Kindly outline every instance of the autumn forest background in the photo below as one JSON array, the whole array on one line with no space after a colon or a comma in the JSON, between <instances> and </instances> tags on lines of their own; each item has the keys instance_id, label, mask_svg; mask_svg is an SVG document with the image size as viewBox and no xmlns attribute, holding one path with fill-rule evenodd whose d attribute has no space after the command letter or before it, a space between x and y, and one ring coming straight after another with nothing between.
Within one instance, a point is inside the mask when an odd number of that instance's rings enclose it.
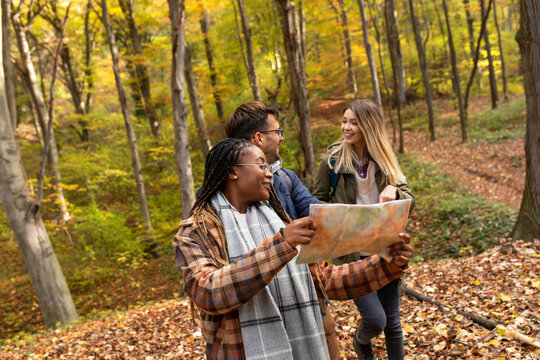
<instances>
[{"instance_id":1,"label":"autumn forest background","mask_svg":"<svg viewBox=\"0 0 540 360\"><path fill-rule=\"evenodd\" d=\"M415 252L406 285L436 300L505 326L491 331L458 313L403 296L402 316L409 358L540 358L538 346L527 344L514 332L534 340L540 331L538 261L540 250L538 220L525 215L539 210L534 195L521 207L525 186L538 186L538 168L535 181L526 179L528 151L524 140L527 134L526 67L518 42L525 6L539 8L532 0L208 0L137 0L2 0L3 104L1 135L14 134L24 171L17 179L2 170L3 191L12 190L13 207L4 196L0 216L0 358L116 357L121 358L201 358L204 350L199 329L189 321L190 313L170 244L179 222L188 213L203 176L205 155L212 144L223 138L225 121L239 104L258 99L280 108L284 139L279 149L285 167L293 169L309 188L323 151L340 136L341 111L349 100L370 97L383 105L388 133L418 204L407 224ZM343 358L354 358L351 341L358 315L349 302L335 304ZM35 240L19 240L15 217L36 230ZM64 309L44 308L51 287L63 295ZM46 327L57 327L78 317L79 324L46 333ZM375 354L384 356L381 340ZM523 35L522 47L532 42ZM540 19L528 20L532 29Z\"/></svg>"}]
</instances>

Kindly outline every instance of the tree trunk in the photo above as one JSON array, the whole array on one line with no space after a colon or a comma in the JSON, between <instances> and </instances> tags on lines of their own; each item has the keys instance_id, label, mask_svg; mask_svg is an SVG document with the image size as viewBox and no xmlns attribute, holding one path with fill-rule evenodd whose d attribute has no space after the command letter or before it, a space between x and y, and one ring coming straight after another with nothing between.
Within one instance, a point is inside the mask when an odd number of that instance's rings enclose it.
<instances>
[{"instance_id":1,"label":"tree trunk","mask_svg":"<svg viewBox=\"0 0 540 360\"><path fill-rule=\"evenodd\" d=\"M499 100L498 96L498 92L495 72L491 50L491 47L489 39L489 33L486 26L484 33L485 49L487 53L488 61L489 74L491 95L492 105L492 109L495 109L498 105ZM480 0L482 16L483 17L486 12L484 4L484 0Z\"/></svg>"},{"instance_id":2,"label":"tree trunk","mask_svg":"<svg viewBox=\"0 0 540 360\"><path fill-rule=\"evenodd\" d=\"M486 30L487 22L489 14L493 0L489 0L488 7L487 11L483 12L480 31L473 59L473 66L466 89L465 94L464 101L464 105L465 113L468 114L469 97L471 89L475 74L476 74L477 66L479 58L481 42L483 37Z\"/></svg>"},{"instance_id":3,"label":"tree trunk","mask_svg":"<svg viewBox=\"0 0 540 360\"><path fill-rule=\"evenodd\" d=\"M84 101L85 106L85 110L89 113L91 108L91 103L93 91L93 71L91 65L91 54L93 50L95 42L95 34L92 34L91 30L90 19L90 13L92 6L92 0L88 0L85 11L84 29L85 37L85 67L84 71L87 90L86 93L86 97ZM82 128L83 136L83 141L89 141L89 133L88 129Z\"/></svg>"},{"instance_id":4,"label":"tree trunk","mask_svg":"<svg viewBox=\"0 0 540 360\"><path fill-rule=\"evenodd\" d=\"M151 88L150 79L146 65L138 61L134 64L137 83L145 115L149 122L153 135L158 138L161 138L160 126L151 95ZM119 0L119 4L126 19L134 55L138 57L142 57L142 42L136 26L133 11L133 0Z\"/></svg>"},{"instance_id":5,"label":"tree trunk","mask_svg":"<svg viewBox=\"0 0 540 360\"><path fill-rule=\"evenodd\" d=\"M300 125L300 142L304 157L305 167L305 175L309 186L315 173L315 161L313 145L310 126L311 120L310 108L305 67L305 61L303 57L299 32L296 26L296 12L293 3L289 0L275 0L281 12L284 43L287 56L291 92L291 96Z\"/></svg>"},{"instance_id":6,"label":"tree trunk","mask_svg":"<svg viewBox=\"0 0 540 360\"><path fill-rule=\"evenodd\" d=\"M526 169L526 179L522 202L516 223L512 235L513 239L523 239L529 241L533 239L540 239L540 141L539 137L540 131L540 43L536 40L540 39L540 23L538 19L540 14L540 3L536 0L520 0L520 12L521 16L520 29L516 35L516 39L519 45L522 58L522 63L527 112L525 143Z\"/></svg>"},{"instance_id":7,"label":"tree trunk","mask_svg":"<svg viewBox=\"0 0 540 360\"><path fill-rule=\"evenodd\" d=\"M304 60L306 59L306 51L305 44L306 34L305 30L306 26L306 20L304 8L304 1L302 0L298 0L298 27L300 35L300 41L301 49Z\"/></svg>"},{"instance_id":8,"label":"tree trunk","mask_svg":"<svg viewBox=\"0 0 540 360\"><path fill-rule=\"evenodd\" d=\"M427 62L422 40L420 33L418 21L416 16L414 10L413 0L409 0L409 6L413 29L415 35L415 39L419 60L421 70L425 89L426 93L426 100L428 112L429 122L429 126L431 141L435 141L434 115L433 112L432 95L429 75L427 67Z\"/></svg>"},{"instance_id":9,"label":"tree trunk","mask_svg":"<svg viewBox=\"0 0 540 360\"><path fill-rule=\"evenodd\" d=\"M202 106L200 99L196 77L192 67L191 58L191 53L188 45L186 43L185 56L185 77L189 94L191 107L194 119L197 127L202 150L205 158L211 148L211 143L208 134Z\"/></svg>"},{"instance_id":10,"label":"tree trunk","mask_svg":"<svg viewBox=\"0 0 540 360\"><path fill-rule=\"evenodd\" d=\"M89 135L88 124L85 115L89 114L89 110L86 106L86 102L83 100L84 94L84 86L79 79L81 79L76 69L73 65L71 53L69 46L69 42L63 42L60 54L61 62L61 67L64 74L64 82L70 93L75 112L79 115L79 123L81 127L81 131L75 130L79 136L82 142L89 142ZM53 1L48 4L51 6L51 12L47 13L43 16L52 26L58 36L62 35L62 21L59 16L57 9L56 2ZM89 9L87 4L86 16L89 16ZM85 37L90 36L85 32ZM89 69L85 71L92 71ZM85 50L90 51L90 49Z\"/></svg>"},{"instance_id":11,"label":"tree trunk","mask_svg":"<svg viewBox=\"0 0 540 360\"><path fill-rule=\"evenodd\" d=\"M27 101L27 107L29 112L32 119L32 123L34 127L36 134L36 136L39 140L41 146L43 147L44 145L44 140L40 124L39 124L37 112L35 108L35 103L32 101ZM26 94L31 100L31 91L29 90L27 81L22 81L22 85Z\"/></svg>"},{"instance_id":12,"label":"tree trunk","mask_svg":"<svg viewBox=\"0 0 540 360\"><path fill-rule=\"evenodd\" d=\"M470 7L470 1L468 0L463 0L464 7L466 15L467 26L469 41L470 55L472 59L474 56L474 52L475 48L474 45L474 19L471 12Z\"/></svg>"},{"instance_id":13,"label":"tree trunk","mask_svg":"<svg viewBox=\"0 0 540 360\"><path fill-rule=\"evenodd\" d=\"M498 43L500 55L501 63L501 67L503 82L503 92L504 100L508 102L508 94L507 83L505 63L504 59L501 33L497 17L496 2L496 0L493 0L493 13L494 21L498 37Z\"/></svg>"},{"instance_id":14,"label":"tree trunk","mask_svg":"<svg viewBox=\"0 0 540 360\"><path fill-rule=\"evenodd\" d=\"M67 43L64 43L60 54L62 63L62 67L64 74L65 82L66 86L70 92L75 110L77 114L83 115L86 113L85 108L85 104L82 100L83 96L80 85L77 80L78 76L75 72L72 64L71 57L71 53Z\"/></svg>"},{"instance_id":15,"label":"tree trunk","mask_svg":"<svg viewBox=\"0 0 540 360\"><path fill-rule=\"evenodd\" d=\"M38 299L46 327L55 327L59 324L64 324L79 319L68 287L39 213L35 217L31 210L33 203L27 186L19 150L14 136L6 93L3 68L0 68L0 200L18 245ZM0 46L4 45L0 36Z\"/></svg>"},{"instance_id":16,"label":"tree trunk","mask_svg":"<svg viewBox=\"0 0 540 360\"><path fill-rule=\"evenodd\" d=\"M470 0L463 0L466 15L468 35L469 37L469 41L470 55L474 62L475 51L474 36L474 19L472 15L471 9ZM482 88L482 81L481 72L479 68L479 75L477 78L477 84L479 88ZM455 85L454 88L455 90Z\"/></svg>"},{"instance_id":17,"label":"tree trunk","mask_svg":"<svg viewBox=\"0 0 540 360\"><path fill-rule=\"evenodd\" d=\"M244 48L244 44L242 38L241 32L238 20L238 16L236 7L235 0L231 0L232 6L233 6L235 22L237 38L240 45L240 48L245 68L248 69L249 67L247 57Z\"/></svg>"},{"instance_id":18,"label":"tree trunk","mask_svg":"<svg viewBox=\"0 0 540 360\"><path fill-rule=\"evenodd\" d=\"M388 40L390 48L391 61L398 80L396 87L399 103L403 107L406 102L406 92L405 77L402 53L399 37L399 33L397 21L395 15L396 10L395 9L394 0L385 0L385 16Z\"/></svg>"},{"instance_id":19,"label":"tree trunk","mask_svg":"<svg viewBox=\"0 0 540 360\"><path fill-rule=\"evenodd\" d=\"M515 4L514 0L511 0L511 2L509 6L508 7L507 19L504 24L506 28L508 31L512 31L513 29L513 16L515 8Z\"/></svg>"},{"instance_id":20,"label":"tree trunk","mask_svg":"<svg viewBox=\"0 0 540 360\"><path fill-rule=\"evenodd\" d=\"M186 47L185 40L185 15L184 0L168 0L169 5L172 30L172 72L171 79L172 97L174 117L175 149L179 178L183 217L187 217L195 201L192 168L189 150L188 125L187 122L187 106L185 101L184 84L185 51Z\"/></svg>"},{"instance_id":21,"label":"tree trunk","mask_svg":"<svg viewBox=\"0 0 540 360\"><path fill-rule=\"evenodd\" d=\"M341 22L345 44L346 54L346 61L348 73L349 89L352 93L356 95L358 91L357 86L352 57L351 39L350 39L348 23L347 15L345 7L343 0L338 0L339 8L340 10Z\"/></svg>"},{"instance_id":22,"label":"tree trunk","mask_svg":"<svg viewBox=\"0 0 540 360\"><path fill-rule=\"evenodd\" d=\"M340 12L336 5L334 4L333 0L328 0L329 4L332 8L335 14L335 19L336 23L340 24L341 23L340 16ZM341 56L343 60L343 64L346 68L347 64L346 55L344 42L341 36L339 38L340 44ZM320 58L320 57L321 56L317 57Z\"/></svg>"},{"instance_id":23,"label":"tree trunk","mask_svg":"<svg viewBox=\"0 0 540 360\"><path fill-rule=\"evenodd\" d=\"M244 4L243 0L237 0L242 26L242 30L246 47L247 63L247 67L246 69L248 76L249 83L252 90L253 96L255 101L262 101L262 98L260 90L255 66L253 54L253 50L251 36L251 32L249 28L245 11Z\"/></svg>"},{"instance_id":24,"label":"tree trunk","mask_svg":"<svg viewBox=\"0 0 540 360\"><path fill-rule=\"evenodd\" d=\"M137 73L135 67L135 63L134 59L129 56L131 50L126 42L123 46L127 51L128 56L126 56L125 63L125 70L128 74L128 78L127 85L129 89L129 93L132 100L134 104L134 116L137 118L146 118L146 114L144 110L144 107L140 89L137 78Z\"/></svg>"},{"instance_id":25,"label":"tree trunk","mask_svg":"<svg viewBox=\"0 0 540 360\"><path fill-rule=\"evenodd\" d=\"M217 74L214 63L214 58L212 46L210 42L209 35L209 26L208 15L205 9L203 4L198 0L199 5L200 4L202 12L200 23L201 29L203 34L204 42L210 75L210 79L213 90L213 95L216 107L217 114L219 119L223 119L224 115L221 96L221 93L218 87L217 80ZM183 7L183 0L175 0L175 4L181 1Z\"/></svg>"},{"instance_id":26,"label":"tree trunk","mask_svg":"<svg viewBox=\"0 0 540 360\"><path fill-rule=\"evenodd\" d=\"M445 62L448 66L450 64L450 60L448 47L448 43L445 32L443 23L438 8L437 2L438 1L434 0L434 7L436 14L437 18L437 22L442 36L443 37L444 49ZM452 94L452 98L454 106L454 109L457 109L456 105L456 101L455 94L457 93L455 79L453 76L451 77L453 93Z\"/></svg>"},{"instance_id":27,"label":"tree trunk","mask_svg":"<svg viewBox=\"0 0 540 360\"><path fill-rule=\"evenodd\" d=\"M31 57L30 50L26 36L26 28L21 22L21 14L17 13L12 13L11 20L16 33L18 47L20 52L25 73L24 79L31 93L32 100L34 103L42 133L47 134L47 125L50 121L47 106L45 102L43 94L38 83L37 77ZM60 222L64 223L68 221L70 217L65 200L61 183L61 177L58 165L58 152L54 132L50 132L49 149L47 156L50 171L53 175L51 181L56 193L56 201L59 206L59 213Z\"/></svg>"},{"instance_id":28,"label":"tree trunk","mask_svg":"<svg viewBox=\"0 0 540 360\"><path fill-rule=\"evenodd\" d=\"M146 232L148 245L146 250L148 254L157 257L157 244L148 209L144 181L143 182L142 168L139 156L135 132L130 116L127 99L120 75L118 50L117 49L114 31L110 23L107 5L107 0L101 0L102 14L101 19L104 25L107 35L112 61L114 75L120 104L125 124L128 141L130 147L133 169L139 197L140 208Z\"/></svg>"},{"instance_id":29,"label":"tree trunk","mask_svg":"<svg viewBox=\"0 0 540 360\"><path fill-rule=\"evenodd\" d=\"M395 146L396 142L396 129L395 124L392 113L393 105L392 98L386 77L386 73L382 56L382 50L381 35L377 23L377 19L382 18L383 20L383 28L384 26L384 17L380 16L380 12L377 4L372 3L369 9L370 11L370 16L375 32L376 36L376 40L378 52L378 57L382 75L383 81L383 85L385 89L389 110L389 115L392 127L392 142ZM372 10L374 6L377 10L377 17L374 16Z\"/></svg>"},{"instance_id":30,"label":"tree trunk","mask_svg":"<svg viewBox=\"0 0 540 360\"><path fill-rule=\"evenodd\" d=\"M466 117L461 90L460 82L459 71L457 67L457 57L454 44L452 32L449 19L448 9L447 5L446 0L442 0L443 8L448 34L448 40L450 51L451 63L454 80L455 89L456 97L458 101L460 117L460 121L462 142L465 142L467 140Z\"/></svg>"},{"instance_id":31,"label":"tree trunk","mask_svg":"<svg viewBox=\"0 0 540 360\"><path fill-rule=\"evenodd\" d=\"M372 86L375 100L382 110L382 104L380 92L376 67L369 39L367 18L364 4L363 0L358 0L358 3L362 20L363 34L364 44L369 65L371 77Z\"/></svg>"},{"instance_id":32,"label":"tree trunk","mask_svg":"<svg viewBox=\"0 0 540 360\"><path fill-rule=\"evenodd\" d=\"M401 111L406 101L406 94L405 92L403 63L399 38L399 34L397 26L397 22L394 13L395 13L394 2L393 0L385 0L385 19L387 32L387 36L391 58L394 88L394 94L397 94L397 110L399 134L399 153L404 153L404 144Z\"/></svg>"},{"instance_id":33,"label":"tree trunk","mask_svg":"<svg viewBox=\"0 0 540 360\"><path fill-rule=\"evenodd\" d=\"M9 113L11 117L12 130L15 132L17 127L17 118L15 84L15 75L10 58L10 12L11 0L3 0L1 5L2 17L1 15L2 23L2 37L3 45L2 49L3 53L2 55L4 60L3 64L5 79L5 88L7 96L7 100L9 109Z\"/></svg>"},{"instance_id":34,"label":"tree trunk","mask_svg":"<svg viewBox=\"0 0 540 360\"><path fill-rule=\"evenodd\" d=\"M282 67L281 63L283 58L283 52L282 47L278 40L272 37L273 36L268 36L269 43L271 44L268 48L272 53L271 68L274 75L276 79L276 86L274 91L271 90L265 87L265 91L267 95L266 101L270 104L278 108L282 108L277 99L281 88L282 82ZM277 10L275 2L272 0L267 0L268 7L272 9L272 13L271 20L272 24L276 29L280 27L278 10ZM303 47L303 53L305 59L305 47Z\"/></svg>"}]
</instances>

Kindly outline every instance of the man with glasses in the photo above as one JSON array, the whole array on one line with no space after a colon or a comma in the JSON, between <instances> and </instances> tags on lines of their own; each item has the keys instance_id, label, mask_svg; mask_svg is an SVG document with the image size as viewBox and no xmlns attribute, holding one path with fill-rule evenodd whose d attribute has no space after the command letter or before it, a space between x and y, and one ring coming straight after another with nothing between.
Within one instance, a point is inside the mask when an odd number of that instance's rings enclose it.
<instances>
[{"instance_id":1,"label":"man with glasses","mask_svg":"<svg viewBox=\"0 0 540 360\"><path fill-rule=\"evenodd\" d=\"M261 149L265 155L266 161L270 164L273 177L273 185L288 215L293 219L309 216L309 205L321 203L318 199L314 198L292 170L282 168L282 162L279 153L279 146L283 139L283 130L278 123L279 111L276 107L260 102L249 102L239 106L230 117L225 127L227 137L246 139Z\"/></svg>"},{"instance_id":2,"label":"man with glasses","mask_svg":"<svg viewBox=\"0 0 540 360\"><path fill-rule=\"evenodd\" d=\"M276 107L255 101L240 105L229 118L225 128L227 137L245 139L251 142L262 150L270 166L273 177L273 185L284 208L292 220L309 216L309 205L321 203L318 199L314 198L292 170L282 168L282 161L279 154L279 146L283 139L283 130L280 126L278 120L280 112ZM330 356L332 360L340 358L340 352L333 318L330 312L326 312L323 321Z\"/></svg>"}]
</instances>

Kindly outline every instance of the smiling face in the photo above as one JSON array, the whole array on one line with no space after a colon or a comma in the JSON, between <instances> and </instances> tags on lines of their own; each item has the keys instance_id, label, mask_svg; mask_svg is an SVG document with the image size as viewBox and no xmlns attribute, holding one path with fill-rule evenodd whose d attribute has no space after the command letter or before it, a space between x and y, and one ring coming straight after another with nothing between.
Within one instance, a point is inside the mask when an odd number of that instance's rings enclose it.
<instances>
[{"instance_id":1,"label":"smiling face","mask_svg":"<svg viewBox=\"0 0 540 360\"><path fill-rule=\"evenodd\" d=\"M235 165L231 174L232 181L231 186L237 195L239 200L248 204L250 203L269 199L272 185L272 175L268 168L263 168L266 163L266 159L262 150L255 146L250 146L242 151L238 159L237 165Z\"/></svg>"},{"instance_id":2,"label":"smiling face","mask_svg":"<svg viewBox=\"0 0 540 360\"><path fill-rule=\"evenodd\" d=\"M351 109L348 109L344 112L341 126L341 130L343 134L346 143L353 145L356 148L361 148L364 146L365 142L364 136L359 126L358 125L358 121L354 113Z\"/></svg>"},{"instance_id":3,"label":"smiling face","mask_svg":"<svg viewBox=\"0 0 540 360\"><path fill-rule=\"evenodd\" d=\"M277 131L272 131L280 128L279 123L274 115L268 113L266 132L262 133L261 136L262 143L261 148L265 155L268 163L273 163L279 159L279 146L283 139L278 133Z\"/></svg>"}]
</instances>

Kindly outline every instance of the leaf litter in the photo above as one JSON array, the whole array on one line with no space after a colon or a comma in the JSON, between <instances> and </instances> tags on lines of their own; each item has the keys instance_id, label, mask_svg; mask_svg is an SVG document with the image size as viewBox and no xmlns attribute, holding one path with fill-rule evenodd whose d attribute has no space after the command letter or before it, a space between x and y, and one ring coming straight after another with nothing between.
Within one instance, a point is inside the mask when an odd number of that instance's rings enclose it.
<instances>
[{"instance_id":1,"label":"leaf litter","mask_svg":"<svg viewBox=\"0 0 540 360\"><path fill-rule=\"evenodd\" d=\"M476 256L411 265L404 281L407 286L451 307L478 315L505 326L512 326L522 334L538 339L540 335L540 286L539 271L540 245L531 243L513 242L510 251L499 252L503 244ZM147 305L138 308L56 330L37 334L28 339L6 345L0 348L0 359L204 359L205 344L199 327L192 322L189 302L185 297ZM406 359L540 359L540 350L508 337L503 331L489 331L465 317L450 310L442 310L433 304L423 303L402 293L401 318L404 333ZM336 329L344 359L356 359L352 344L354 332L361 319L352 301L332 301L332 311L336 319ZM385 358L384 339L382 334L374 342L374 351L377 358Z\"/></svg>"}]
</instances>

